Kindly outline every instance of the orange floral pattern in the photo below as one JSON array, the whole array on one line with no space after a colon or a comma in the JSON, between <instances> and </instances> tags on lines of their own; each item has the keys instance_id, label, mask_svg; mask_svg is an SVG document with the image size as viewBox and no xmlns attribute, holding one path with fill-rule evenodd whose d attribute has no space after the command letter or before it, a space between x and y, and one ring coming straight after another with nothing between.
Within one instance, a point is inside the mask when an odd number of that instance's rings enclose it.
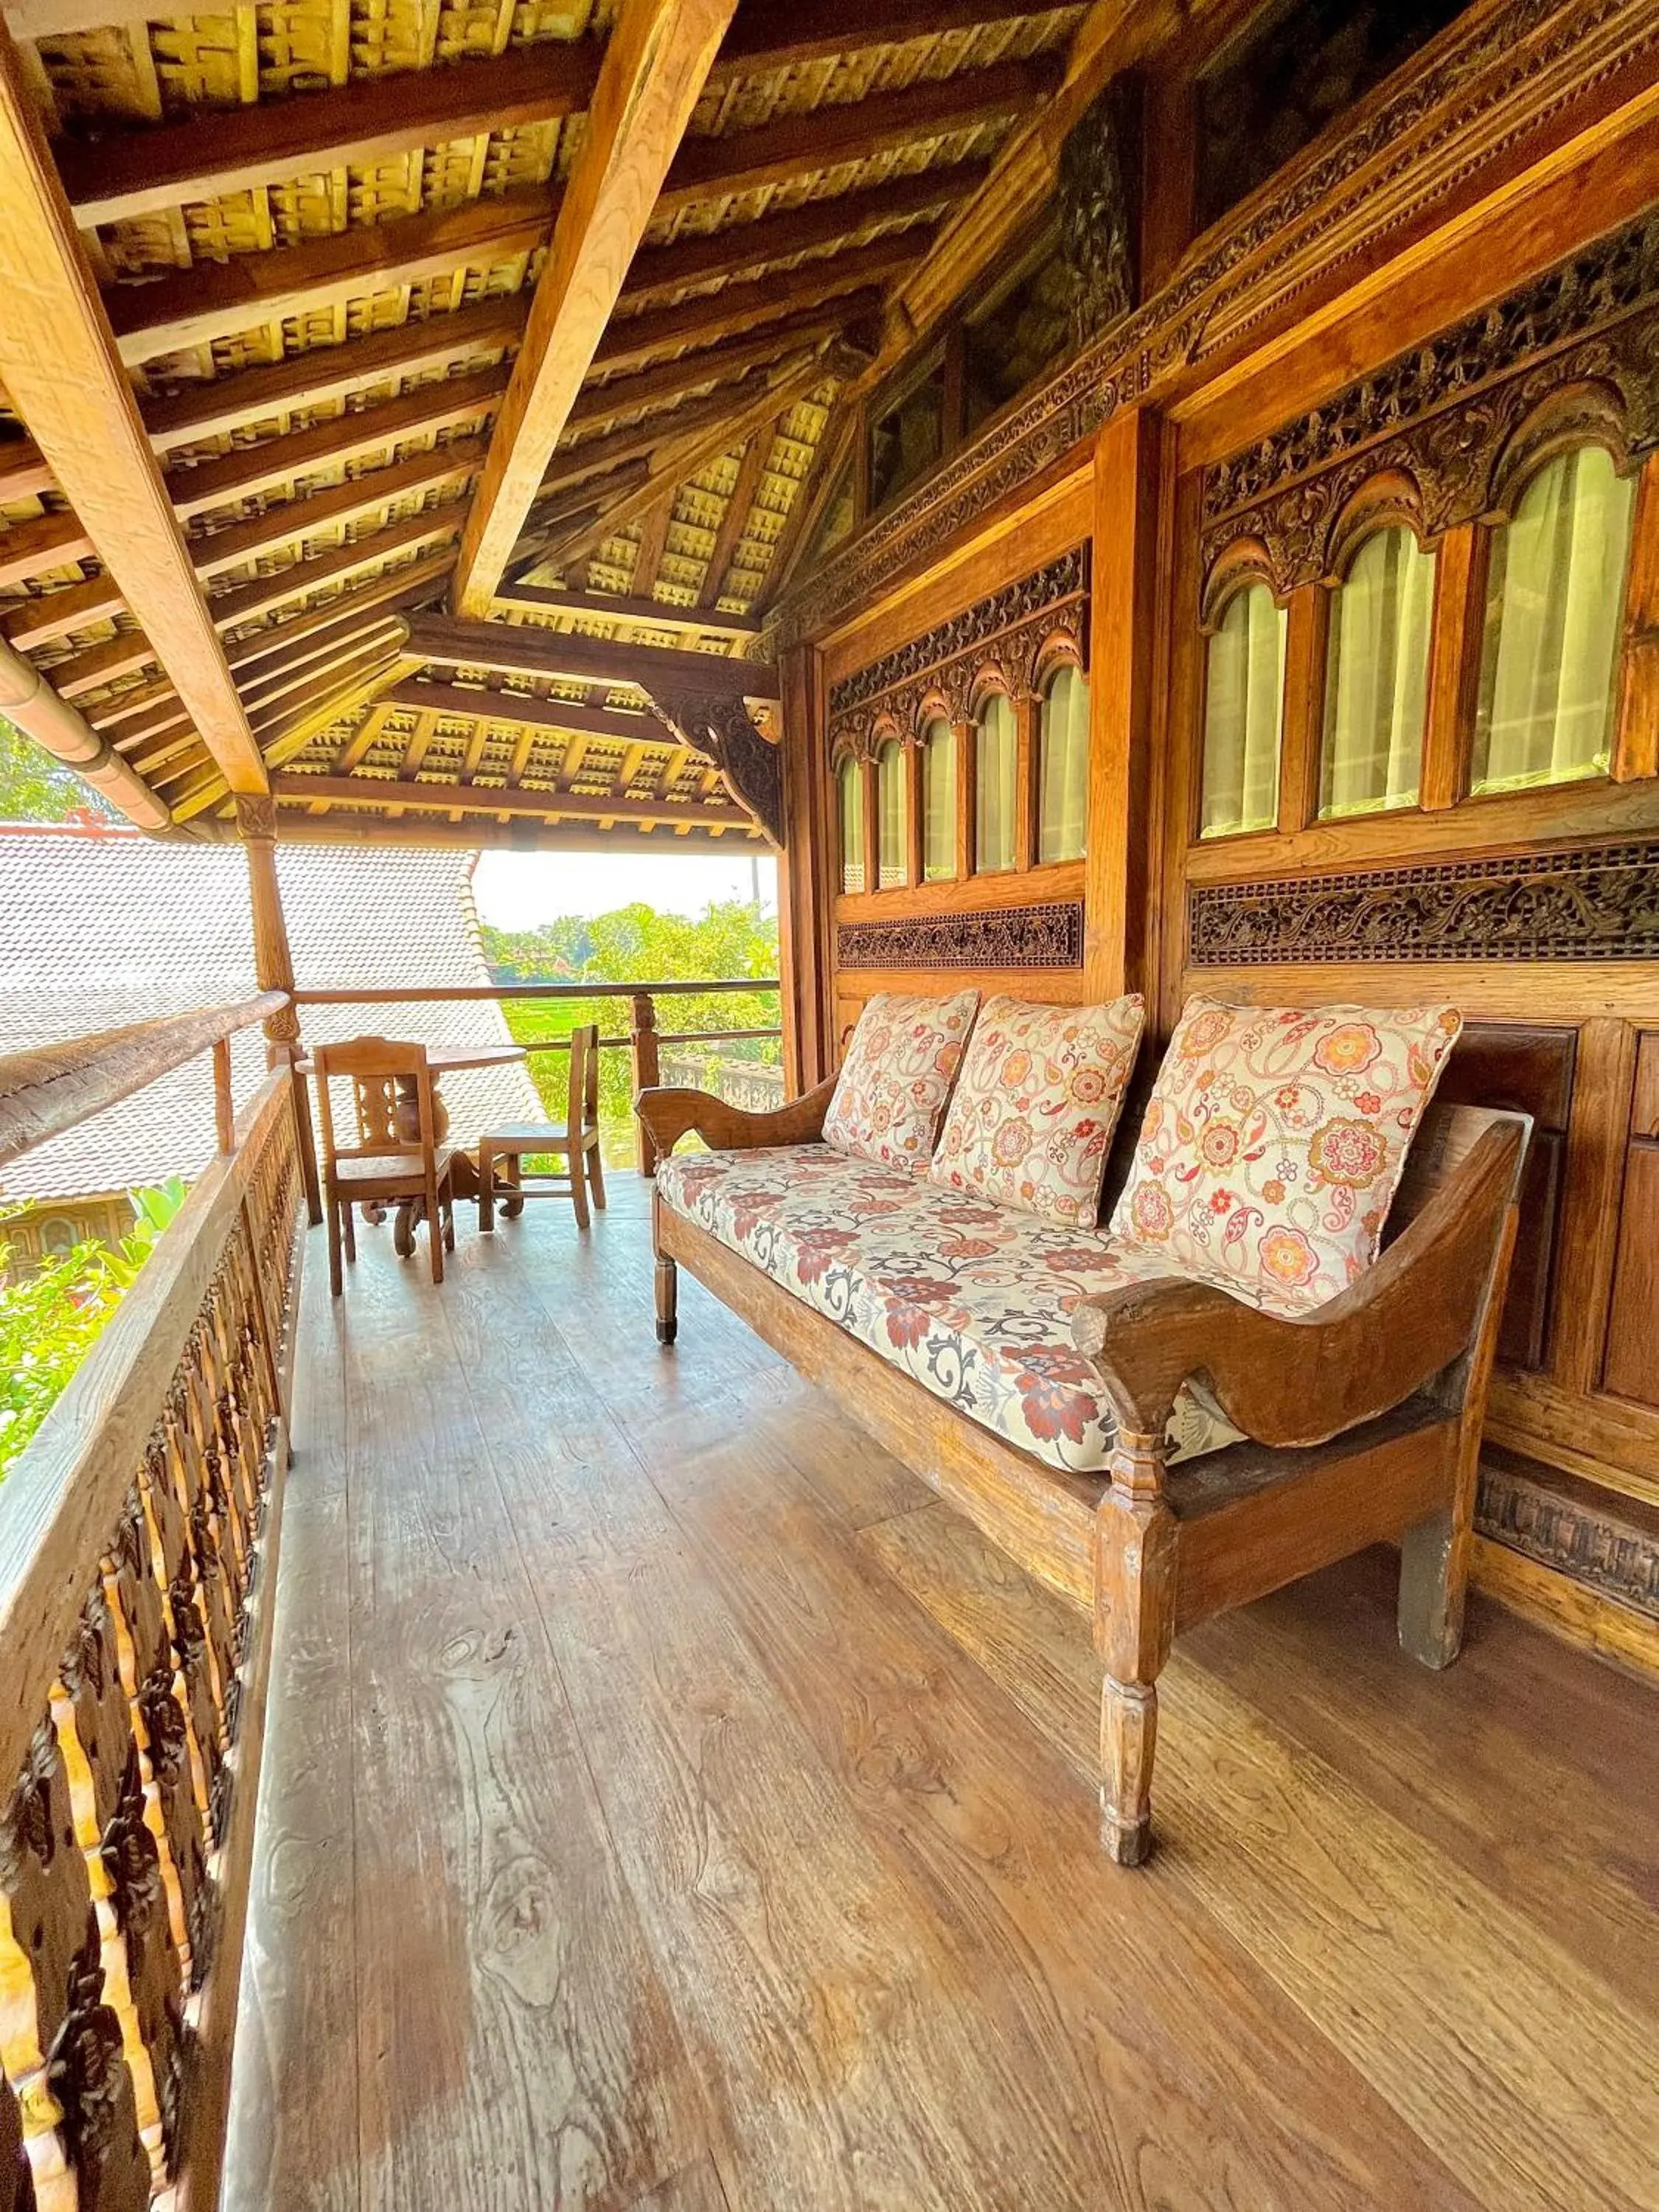
<instances>
[{"instance_id":1,"label":"orange floral pattern","mask_svg":"<svg viewBox=\"0 0 1659 2212\"><path fill-rule=\"evenodd\" d=\"M1316 1010L1233 1007L1194 998L1188 1001L1159 1073L1127 1183L1111 1220L1113 1233L1165 1258L1172 1271L1212 1281L1281 1315L1307 1312L1339 1293L1374 1260L1408 1149L1462 1024L1449 1006L1382 1012L1344 1006Z\"/></svg>"},{"instance_id":2,"label":"orange floral pattern","mask_svg":"<svg viewBox=\"0 0 1659 2212\"><path fill-rule=\"evenodd\" d=\"M854 1030L824 1123L824 1140L837 1151L919 1176L927 1168L978 1004L979 994L971 988L945 998L921 994L878 994L868 1001Z\"/></svg>"},{"instance_id":3,"label":"orange floral pattern","mask_svg":"<svg viewBox=\"0 0 1659 2212\"><path fill-rule=\"evenodd\" d=\"M664 1205L714 1237L935 1395L1007 1442L1067 1471L1103 1471L1113 1450L1116 1427L1097 1371L1073 1344L1070 1316L1080 1297L1170 1274L1168 1263L1098 1231L1064 1227L814 1145L740 1152L681 1154L660 1164L655 1186ZM1237 1433L1190 1388L1180 1395L1168 1430L1173 1458L1190 1458L1236 1440Z\"/></svg>"},{"instance_id":4,"label":"orange floral pattern","mask_svg":"<svg viewBox=\"0 0 1659 2212\"><path fill-rule=\"evenodd\" d=\"M1103 1005L1080 1007L1030 1003L1004 996L989 997L981 1006L937 1151L927 1173L934 1182L1054 1221L1094 1227L1107 1157L1144 1026L1144 1000L1133 994Z\"/></svg>"}]
</instances>

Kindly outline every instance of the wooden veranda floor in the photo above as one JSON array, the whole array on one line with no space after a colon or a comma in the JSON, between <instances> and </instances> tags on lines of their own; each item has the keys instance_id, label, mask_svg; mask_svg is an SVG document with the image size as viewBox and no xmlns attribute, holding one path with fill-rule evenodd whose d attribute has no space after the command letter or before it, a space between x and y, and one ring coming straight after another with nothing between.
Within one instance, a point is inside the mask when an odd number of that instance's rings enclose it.
<instances>
[{"instance_id":1,"label":"wooden veranda floor","mask_svg":"<svg viewBox=\"0 0 1659 2212\"><path fill-rule=\"evenodd\" d=\"M573 2205L682 2212L1116 2212L1116 2207L1570 2211L1659 2203L1659 1708L1650 1693L1478 1603L1463 1661L1436 1679L1396 1651L1389 1562L1369 1557L1185 1639L1164 1679L1154 1863L1129 1874L1097 1854L1092 1787L1097 1679L1085 1625L1029 1584L686 1279L678 1352L653 1341L645 1188L618 1176L611 1211L580 1245L567 1209L544 1206L483 1241L467 1219L441 1291L368 1231L344 1301L331 1307L319 1237L309 1256L300 1354L301 1401L282 1547L276 1664L240 2039L228 2205L482 2212Z\"/></svg>"}]
</instances>

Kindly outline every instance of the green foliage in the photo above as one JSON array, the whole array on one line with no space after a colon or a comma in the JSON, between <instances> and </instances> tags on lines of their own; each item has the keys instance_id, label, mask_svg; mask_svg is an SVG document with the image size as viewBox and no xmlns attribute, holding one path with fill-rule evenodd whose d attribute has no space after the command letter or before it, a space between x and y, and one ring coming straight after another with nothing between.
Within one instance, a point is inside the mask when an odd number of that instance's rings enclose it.
<instances>
[{"instance_id":1,"label":"green foliage","mask_svg":"<svg viewBox=\"0 0 1659 2212\"><path fill-rule=\"evenodd\" d=\"M532 932L509 933L483 927L484 956L496 981L543 980L562 983L653 983L775 978L779 969L776 921L751 902L731 902L711 905L695 920L636 903L597 917L561 917ZM780 1009L775 988L676 994L657 1000L658 1028L665 1034L777 1026ZM601 1036L625 1036L629 1026L628 1001L614 999L507 1002L504 1012L513 1036L524 1043L565 1036L585 1022L598 1022ZM606 1154L624 1157L631 1134L632 1068L629 1053L621 1049L601 1054L600 1114L609 1128ZM550 1117L564 1119L568 1065L562 1054L536 1053L529 1068ZM737 1041L720 1047L722 1054L775 1063L780 1054L776 1039Z\"/></svg>"},{"instance_id":2,"label":"green foliage","mask_svg":"<svg viewBox=\"0 0 1659 2212\"><path fill-rule=\"evenodd\" d=\"M0 1243L0 1477L33 1436L187 1195L186 1185L176 1176L163 1184L130 1192L136 1224L115 1252L91 1241L15 1278L8 1276L9 1249Z\"/></svg>"},{"instance_id":3,"label":"green foliage","mask_svg":"<svg viewBox=\"0 0 1659 2212\"><path fill-rule=\"evenodd\" d=\"M75 773L56 763L44 750L0 716L0 821L62 822L82 810L108 816L111 811Z\"/></svg>"},{"instance_id":4,"label":"green foliage","mask_svg":"<svg viewBox=\"0 0 1659 2212\"><path fill-rule=\"evenodd\" d=\"M52 1262L0 1285L0 1474L33 1436L105 1323L119 1295L100 1245L86 1243ZM0 1245L0 1271L4 1268L9 1251Z\"/></svg>"}]
</instances>

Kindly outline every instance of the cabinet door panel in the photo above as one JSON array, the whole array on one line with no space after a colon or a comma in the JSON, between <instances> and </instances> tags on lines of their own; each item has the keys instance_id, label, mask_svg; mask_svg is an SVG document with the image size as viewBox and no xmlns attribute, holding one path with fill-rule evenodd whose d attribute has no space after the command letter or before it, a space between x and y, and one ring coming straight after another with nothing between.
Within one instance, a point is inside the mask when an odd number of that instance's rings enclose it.
<instances>
[{"instance_id":1,"label":"cabinet door panel","mask_svg":"<svg viewBox=\"0 0 1659 2212\"><path fill-rule=\"evenodd\" d=\"M1627 1159L1604 1379L1610 1392L1659 1407L1659 1141L1643 1139L1632 1143Z\"/></svg>"}]
</instances>

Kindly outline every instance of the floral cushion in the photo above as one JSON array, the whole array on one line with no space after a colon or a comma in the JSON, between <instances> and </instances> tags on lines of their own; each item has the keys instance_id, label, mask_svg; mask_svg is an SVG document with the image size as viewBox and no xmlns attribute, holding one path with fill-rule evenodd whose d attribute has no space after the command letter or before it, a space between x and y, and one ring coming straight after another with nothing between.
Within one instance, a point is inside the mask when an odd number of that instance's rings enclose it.
<instances>
[{"instance_id":1,"label":"floral cushion","mask_svg":"<svg viewBox=\"0 0 1659 2212\"><path fill-rule=\"evenodd\" d=\"M1319 1306L1349 1285L1373 1261L1409 1146L1462 1023L1451 1007L1381 1011L1345 1005L1314 1009L1231 1007L1196 997L1188 1000L1159 1073L1128 1180L1111 1220L1111 1231L1182 1273L1221 1284L1268 1310L1291 1316Z\"/></svg>"},{"instance_id":2,"label":"floral cushion","mask_svg":"<svg viewBox=\"0 0 1659 2212\"><path fill-rule=\"evenodd\" d=\"M1107 1156L1144 1027L1145 1001L1136 994L1102 1005L1078 1006L1037 1004L1000 995L987 999L980 1011L939 1146L927 1172L934 1182L1070 1225L1095 1226Z\"/></svg>"},{"instance_id":3,"label":"floral cushion","mask_svg":"<svg viewBox=\"0 0 1659 2212\"><path fill-rule=\"evenodd\" d=\"M978 1003L978 993L971 988L945 998L922 994L878 994L867 1002L853 1036L824 1123L824 1141L840 1152L917 1175L925 1174Z\"/></svg>"},{"instance_id":4,"label":"floral cushion","mask_svg":"<svg viewBox=\"0 0 1659 2212\"><path fill-rule=\"evenodd\" d=\"M1012 1443L1066 1471L1104 1472L1113 1445L1115 1425L1094 1369L1073 1347L1069 1316L1081 1297L1170 1273L1169 1266L1099 1232L1060 1227L815 1145L739 1152L680 1154L659 1164L655 1187L665 1206L708 1232L945 1401ZM1190 1457L1233 1441L1237 1434L1190 1393L1182 1393L1170 1428L1174 1457Z\"/></svg>"}]
</instances>

